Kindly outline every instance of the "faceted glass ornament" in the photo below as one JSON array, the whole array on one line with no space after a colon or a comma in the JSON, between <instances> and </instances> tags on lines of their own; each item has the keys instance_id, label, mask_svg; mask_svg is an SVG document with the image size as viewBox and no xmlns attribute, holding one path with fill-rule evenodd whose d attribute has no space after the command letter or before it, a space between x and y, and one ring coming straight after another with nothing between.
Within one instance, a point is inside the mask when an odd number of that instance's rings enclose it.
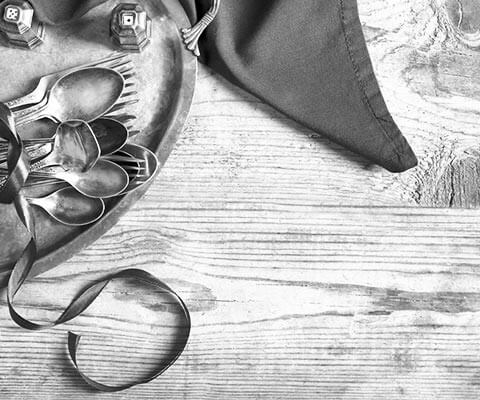
<instances>
[{"instance_id":1,"label":"faceted glass ornament","mask_svg":"<svg viewBox=\"0 0 480 400\"><path fill-rule=\"evenodd\" d=\"M35 15L35 11L31 3L27 0L0 0L0 32L5 39L8 45L21 48L32 49L42 43L45 31L44 26Z\"/></svg>"},{"instance_id":2,"label":"faceted glass ornament","mask_svg":"<svg viewBox=\"0 0 480 400\"><path fill-rule=\"evenodd\" d=\"M140 52L143 48L149 44L152 34L151 20L142 6L135 3L122 3L113 8L110 24L110 30L112 41L120 48L125 51Z\"/></svg>"}]
</instances>

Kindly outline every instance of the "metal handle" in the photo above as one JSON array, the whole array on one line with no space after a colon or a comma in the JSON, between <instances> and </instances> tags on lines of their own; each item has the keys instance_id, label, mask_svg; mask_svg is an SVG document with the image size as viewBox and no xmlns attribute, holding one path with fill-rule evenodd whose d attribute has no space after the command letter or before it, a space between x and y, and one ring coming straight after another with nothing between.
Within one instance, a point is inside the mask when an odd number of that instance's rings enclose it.
<instances>
[{"instance_id":1,"label":"metal handle","mask_svg":"<svg viewBox=\"0 0 480 400\"><path fill-rule=\"evenodd\" d=\"M17 126L20 126L33 121L39 119L43 116L43 112L47 109L48 105L48 93L41 102L28 108L19 111L14 113L15 122Z\"/></svg>"},{"instance_id":2,"label":"metal handle","mask_svg":"<svg viewBox=\"0 0 480 400\"><path fill-rule=\"evenodd\" d=\"M34 91L22 97L12 100L9 101L5 103L10 109L14 109L22 107L28 105L37 103L41 101L44 94L44 88L39 85Z\"/></svg>"},{"instance_id":3,"label":"metal handle","mask_svg":"<svg viewBox=\"0 0 480 400\"><path fill-rule=\"evenodd\" d=\"M197 57L201 54L198 47L198 42L200 37L204 31L210 24L215 18L218 13L220 6L221 0L213 0L210 8L207 12L195 25L190 28L185 28L181 30L182 34L183 40L188 50L192 51Z\"/></svg>"}]
</instances>

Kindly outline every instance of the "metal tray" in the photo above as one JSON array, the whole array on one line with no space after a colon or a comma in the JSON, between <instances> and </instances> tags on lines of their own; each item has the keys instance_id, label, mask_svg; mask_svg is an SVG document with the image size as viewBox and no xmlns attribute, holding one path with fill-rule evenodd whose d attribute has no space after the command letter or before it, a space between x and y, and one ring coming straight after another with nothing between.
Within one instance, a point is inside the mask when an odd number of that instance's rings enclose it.
<instances>
[{"instance_id":1,"label":"metal tray","mask_svg":"<svg viewBox=\"0 0 480 400\"><path fill-rule=\"evenodd\" d=\"M152 19L153 31L152 42L139 54L134 53L130 55L136 69L139 95L139 103L129 107L128 112L137 116L134 128L142 132L131 141L147 146L156 153L162 166L168 157L182 129L191 105L196 78L197 62L195 56L183 46L179 29L190 25L186 15L178 0L143 0L142 4ZM0 47L1 92L0 101L4 102L27 93L31 90L40 76L106 57L115 50L109 36L109 22L111 10L120 2L112 0L104 3L90 11L80 19L72 23L48 28L45 43L32 51ZM39 257L33 269L33 275L37 275L58 265L97 239L113 226L118 220L147 190L146 186L130 194L108 201L106 214L95 224L79 228L66 227L52 220L43 211L35 209L39 247ZM1 206L0 211L0 286L6 285L10 270L28 241L28 237L16 214L14 206ZM18 133L24 136L43 136L49 125L38 124L37 128Z\"/></svg>"}]
</instances>

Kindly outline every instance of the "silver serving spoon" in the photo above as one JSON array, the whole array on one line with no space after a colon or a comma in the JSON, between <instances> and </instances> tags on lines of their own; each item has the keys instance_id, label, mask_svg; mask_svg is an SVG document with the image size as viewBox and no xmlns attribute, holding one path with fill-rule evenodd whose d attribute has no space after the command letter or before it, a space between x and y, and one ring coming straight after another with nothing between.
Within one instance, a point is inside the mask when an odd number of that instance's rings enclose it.
<instances>
[{"instance_id":1,"label":"silver serving spoon","mask_svg":"<svg viewBox=\"0 0 480 400\"><path fill-rule=\"evenodd\" d=\"M108 112L116 103L122 94L125 84L124 78L119 72L108 68L94 67L74 71L64 76L55 83L42 102L20 111L15 116L17 125L21 125L43 118L48 118L56 122L60 122L75 119L91 122Z\"/></svg>"},{"instance_id":2,"label":"silver serving spoon","mask_svg":"<svg viewBox=\"0 0 480 400\"><path fill-rule=\"evenodd\" d=\"M81 172L85 172L93 167L100 157L100 147L92 130L87 122L81 121L67 121L59 125L53 138L53 149L46 157L31 165L31 171L37 171L43 168L60 165L65 170Z\"/></svg>"},{"instance_id":3,"label":"silver serving spoon","mask_svg":"<svg viewBox=\"0 0 480 400\"><path fill-rule=\"evenodd\" d=\"M80 172L72 170L67 171L61 170L57 167L30 172L30 176L34 178L53 178L67 182L85 196L96 198L107 198L116 196L123 192L129 183L129 179L128 175L122 167L109 160L99 159L93 167L85 172Z\"/></svg>"},{"instance_id":4,"label":"silver serving spoon","mask_svg":"<svg viewBox=\"0 0 480 400\"><path fill-rule=\"evenodd\" d=\"M53 218L63 224L73 226L80 226L90 224L101 218L105 210L105 205L102 199L87 197L80 193L72 187L67 187L56 191L45 197L39 198L27 198L30 204L40 207L46 211Z\"/></svg>"}]
</instances>

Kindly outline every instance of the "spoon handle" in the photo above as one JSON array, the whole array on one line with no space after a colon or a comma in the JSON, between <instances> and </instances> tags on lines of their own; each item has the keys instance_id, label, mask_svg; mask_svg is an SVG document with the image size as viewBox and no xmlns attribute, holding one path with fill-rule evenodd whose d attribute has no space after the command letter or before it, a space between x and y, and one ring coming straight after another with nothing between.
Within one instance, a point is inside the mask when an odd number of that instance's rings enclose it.
<instances>
[{"instance_id":1,"label":"spoon handle","mask_svg":"<svg viewBox=\"0 0 480 400\"><path fill-rule=\"evenodd\" d=\"M47 108L48 104L48 94L47 96L47 100L40 103L27 108L16 113L15 114L15 122L17 126L23 125L32 122L32 121L40 119L45 116L44 112Z\"/></svg>"},{"instance_id":2,"label":"spoon handle","mask_svg":"<svg viewBox=\"0 0 480 400\"><path fill-rule=\"evenodd\" d=\"M46 143L30 144L25 146L25 150L27 153L29 158L34 161L47 155L51 150L51 143ZM2 147L0 150L0 166L7 161L8 149Z\"/></svg>"},{"instance_id":3,"label":"spoon handle","mask_svg":"<svg viewBox=\"0 0 480 400\"><path fill-rule=\"evenodd\" d=\"M45 94L48 89L48 87L51 83L48 77L42 77L39 81L36 87L33 91L26 95L22 97L8 101L6 104L10 109L18 108L30 104L35 104L41 102L41 101Z\"/></svg>"},{"instance_id":4,"label":"spoon handle","mask_svg":"<svg viewBox=\"0 0 480 400\"><path fill-rule=\"evenodd\" d=\"M31 165L30 171L31 173L36 172L42 169L54 166L54 164L52 164L52 161L48 155L47 157L42 160L36 162Z\"/></svg>"}]
</instances>

